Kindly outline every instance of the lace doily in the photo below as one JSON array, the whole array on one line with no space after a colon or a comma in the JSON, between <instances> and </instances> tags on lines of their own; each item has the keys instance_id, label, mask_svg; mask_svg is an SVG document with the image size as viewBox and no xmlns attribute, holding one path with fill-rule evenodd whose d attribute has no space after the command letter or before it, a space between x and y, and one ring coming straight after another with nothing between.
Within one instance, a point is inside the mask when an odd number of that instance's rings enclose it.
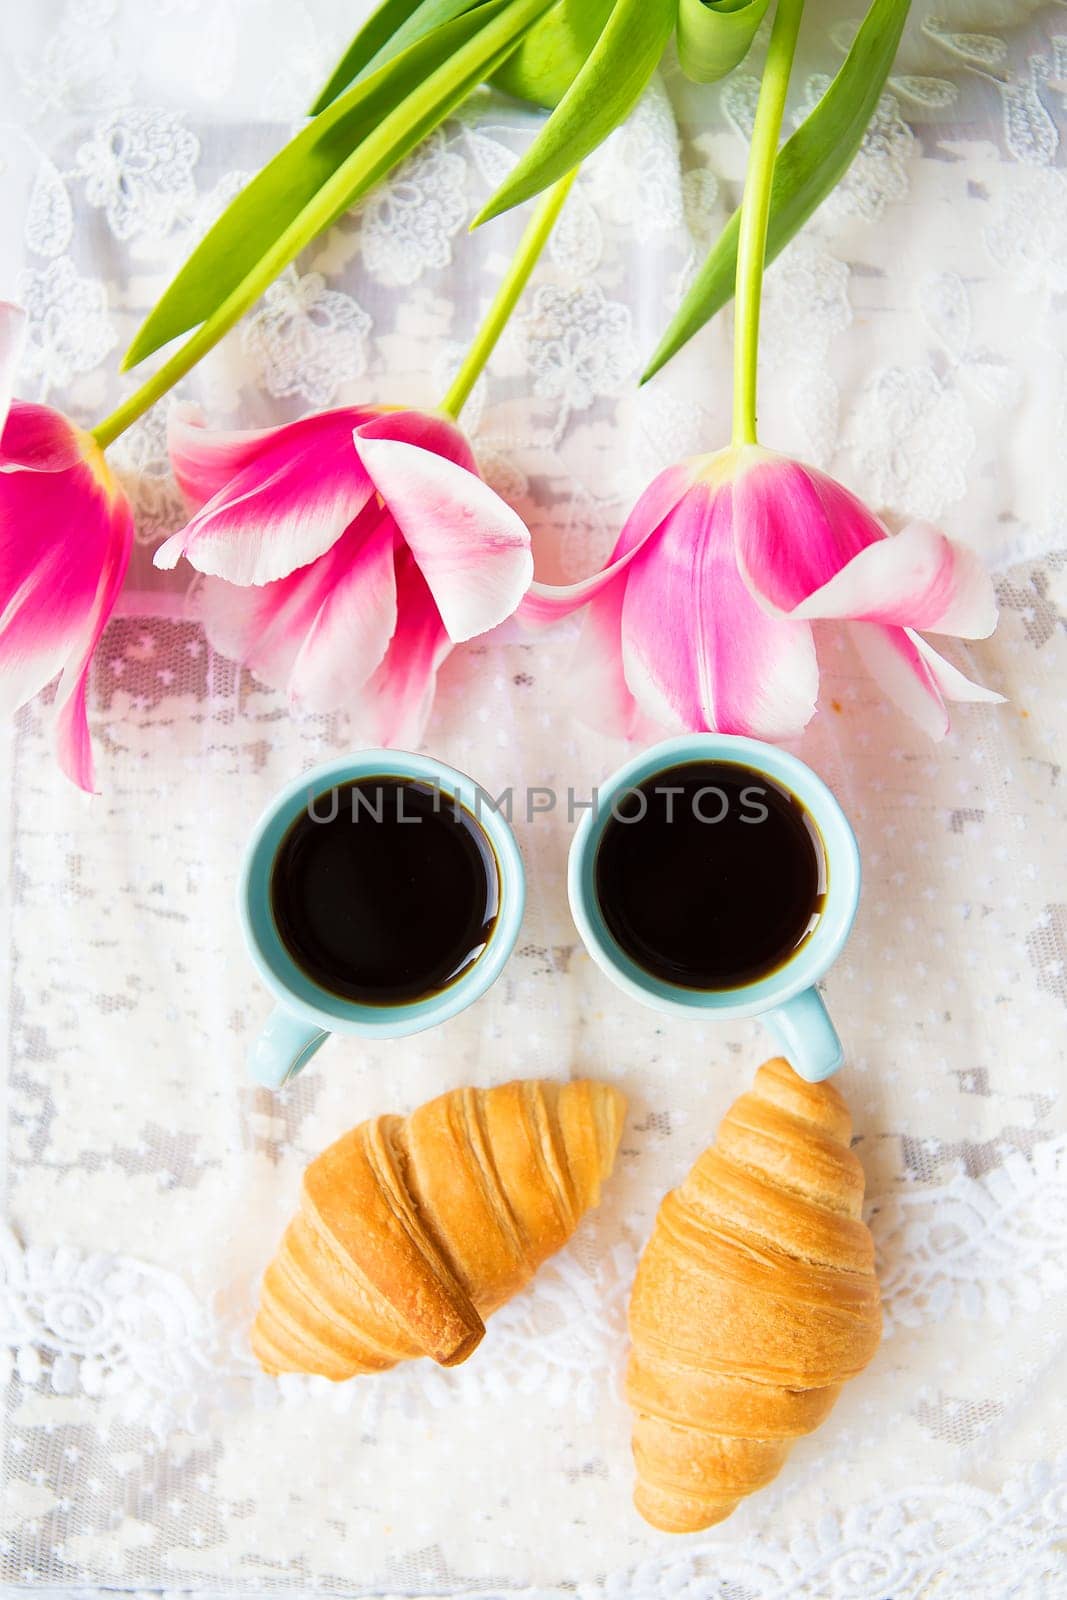
<instances>
[{"instance_id":1,"label":"lace doily","mask_svg":"<svg viewBox=\"0 0 1067 1600\"><path fill-rule=\"evenodd\" d=\"M112 450L139 518L130 589L97 657L91 715L103 796L85 802L54 771L43 703L22 713L0 766L2 776L6 1207L0 1325L5 1386L0 1584L15 1591L430 1595L618 1600L1041 1600L1064 1592L1064 1062L1067 928L1062 866L1067 382L1065 315L1067 25L1060 8L1021 0L916 0L897 68L852 171L768 276L762 410L766 439L836 472L895 521L935 516L997 566L1004 620L969 663L1009 704L961 711L951 739L935 747L881 703L839 642L824 640L823 708L798 748L838 791L861 836L867 883L855 934L827 989L851 1059L841 1084L852 1106L886 1297L887 1337L877 1358L774 1484L705 1536L665 1541L630 1510L629 1418L620 1396L627 1287L661 1193L680 1178L768 1048L758 1024L679 1028L619 997L581 952L565 904L566 809L516 822L530 877L528 920L507 974L480 1005L432 1035L387 1046L334 1040L294 1087L274 1097L247 1084L242 1055L269 1006L246 965L231 910L234 870L252 818L293 771L361 739L344 716L293 720L280 700L215 656L184 611L187 574L155 574L150 551L182 518L157 407ZM0 294L23 300L32 324L20 389L92 422L128 390L116 360L147 307L213 217L289 133L364 9L332 0L47 0L4 16ZM302 1164L349 1125L459 1084L574 1071L611 1077L631 1100L620 1160L602 1206L528 1292L499 1312L472 1361L448 1373L425 1362L343 1386L259 1375L245 1344L258 1279L294 1204ZM668 62L632 119L584 169L543 264L464 415L488 478L530 518L541 575L574 578L602 559L630 502L657 469L727 436L730 317L720 317L647 389L635 377L740 188L754 79L699 95ZM259 425L357 399L431 405L442 391L524 221L508 216L467 239L464 224L528 139L532 116L486 91L291 269L181 390L220 424ZM477 642L449 658L429 746L494 789L540 784L584 794L624 753L574 720L566 695L575 629L533 643ZM859 7L813 7L790 114L799 117L846 47Z\"/></svg>"}]
</instances>

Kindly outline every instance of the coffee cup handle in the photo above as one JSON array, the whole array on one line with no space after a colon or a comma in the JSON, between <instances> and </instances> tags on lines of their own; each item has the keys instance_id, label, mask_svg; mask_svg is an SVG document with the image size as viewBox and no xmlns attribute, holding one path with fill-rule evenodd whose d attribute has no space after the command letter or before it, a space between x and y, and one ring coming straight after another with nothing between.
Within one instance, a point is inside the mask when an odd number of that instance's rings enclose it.
<instances>
[{"instance_id":1,"label":"coffee cup handle","mask_svg":"<svg viewBox=\"0 0 1067 1600\"><path fill-rule=\"evenodd\" d=\"M776 1039L780 1048L798 1075L810 1082L819 1082L829 1077L842 1066L844 1058L843 1047L818 990L811 987L768 1012L763 1019Z\"/></svg>"},{"instance_id":2,"label":"coffee cup handle","mask_svg":"<svg viewBox=\"0 0 1067 1600\"><path fill-rule=\"evenodd\" d=\"M280 1005L274 1008L249 1051L247 1060L250 1074L256 1083L272 1089L280 1088L298 1075L327 1038L328 1031L307 1023Z\"/></svg>"}]
</instances>

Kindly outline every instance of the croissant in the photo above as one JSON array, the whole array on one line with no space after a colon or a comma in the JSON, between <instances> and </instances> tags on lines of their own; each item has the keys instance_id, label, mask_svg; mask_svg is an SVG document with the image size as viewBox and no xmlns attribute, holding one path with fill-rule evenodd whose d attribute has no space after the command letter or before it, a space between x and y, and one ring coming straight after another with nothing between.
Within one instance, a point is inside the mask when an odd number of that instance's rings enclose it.
<instances>
[{"instance_id":1,"label":"croissant","mask_svg":"<svg viewBox=\"0 0 1067 1600\"><path fill-rule=\"evenodd\" d=\"M881 1316L872 1237L860 1218L864 1181L861 1165L849 1148L851 1117L838 1091L827 1083L807 1083L778 1058L760 1067L752 1090L734 1102L719 1128L716 1144L703 1153L679 1189L666 1195L637 1271L629 1311L632 1350L626 1378L626 1395L636 1413L633 1436L637 1508L651 1525L668 1532L698 1531L728 1517L742 1498L770 1482L780 1470L796 1437L814 1430L828 1414L843 1382L867 1365L880 1342Z\"/></svg>"},{"instance_id":2,"label":"croissant","mask_svg":"<svg viewBox=\"0 0 1067 1600\"><path fill-rule=\"evenodd\" d=\"M407 1358L428 1355L442 1365L456 1365L468 1357L484 1335L484 1319L527 1283L545 1260L565 1243L586 1211L598 1202L601 1185L611 1171L625 1113L625 1097L609 1085L580 1079L572 1082L518 1081L487 1090L465 1088L443 1094L406 1117L387 1115L362 1123L327 1148L304 1171L300 1205L263 1280L251 1345L265 1371L317 1373L336 1380L384 1370Z\"/></svg>"}]
</instances>

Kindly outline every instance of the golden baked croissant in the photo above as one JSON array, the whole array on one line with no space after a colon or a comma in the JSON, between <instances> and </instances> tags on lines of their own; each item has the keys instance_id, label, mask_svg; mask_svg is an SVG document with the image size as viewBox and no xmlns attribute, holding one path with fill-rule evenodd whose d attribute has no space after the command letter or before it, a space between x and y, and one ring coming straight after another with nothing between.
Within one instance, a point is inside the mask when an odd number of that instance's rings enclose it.
<instances>
[{"instance_id":1,"label":"golden baked croissant","mask_svg":"<svg viewBox=\"0 0 1067 1600\"><path fill-rule=\"evenodd\" d=\"M406 1118L388 1114L358 1125L311 1162L304 1173L300 1207L264 1277L251 1346L267 1372L297 1371L341 1379L388 1368L407 1358L428 1355L444 1366L465 1361L483 1337L485 1318L528 1282L546 1259L566 1242L586 1210L595 1205L614 1160L625 1112L625 1098L610 1085L582 1080L572 1082L518 1081L487 1090L460 1088L426 1103Z\"/></svg>"},{"instance_id":2,"label":"golden baked croissant","mask_svg":"<svg viewBox=\"0 0 1067 1600\"><path fill-rule=\"evenodd\" d=\"M727 1518L742 1498L776 1477L796 1437L814 1430L828 1414L843 1382L868 1364L880 1342L881 1316L872 1237L860 1218L864 1181L861 1165L849 1148L851 1124L846 1104L831 1084L805 1082L778 1058L759 1068L753 1087L728 1110L713 1146L703 1153L679 1189L666 1195L637 1271L628 1314L633 1348L626 1378L627 1397L634 1408L635 1505L648 1522L667 1532L697 1531Z\"/></svg>"}]
</instances>

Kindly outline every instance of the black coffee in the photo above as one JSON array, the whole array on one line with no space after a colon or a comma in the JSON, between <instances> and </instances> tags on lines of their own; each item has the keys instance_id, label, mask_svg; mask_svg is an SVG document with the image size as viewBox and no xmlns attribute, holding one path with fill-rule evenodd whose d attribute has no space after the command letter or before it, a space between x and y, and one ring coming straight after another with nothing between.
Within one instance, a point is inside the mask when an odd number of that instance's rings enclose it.
<instances>
[{"instance_id":1,"label":"black coffee","mask_svg":"<svg viewBox=\"0 0 1067 1600\"><path fill-rule=\"evenodd\" d=\"M499 872L491 844L474 816L454 799L430 785L385 774L338 786L317 797L288 829L275 859L270 888L273 917L280 937L293 960L318 986L349 1001L384 1005L411 1002L442 991L478 958L490 937L499 907Z\"/></svg>"},{"instance_id":2,"label":"black coffee","mask_svg":"<svg viewBox=\"0 0 1067 1600\"><path fill-rule=\"evenodd\" d=\"M687 988L717 990L740 986L773 972L797 950L819 920L826 889L825 859L819 831L796 797L757 771L733 762L692 762L663 771L618 799L605 825L594 866L596 895L607 927L620 948L652 976Z\"/></svg>"}]
</instances>

